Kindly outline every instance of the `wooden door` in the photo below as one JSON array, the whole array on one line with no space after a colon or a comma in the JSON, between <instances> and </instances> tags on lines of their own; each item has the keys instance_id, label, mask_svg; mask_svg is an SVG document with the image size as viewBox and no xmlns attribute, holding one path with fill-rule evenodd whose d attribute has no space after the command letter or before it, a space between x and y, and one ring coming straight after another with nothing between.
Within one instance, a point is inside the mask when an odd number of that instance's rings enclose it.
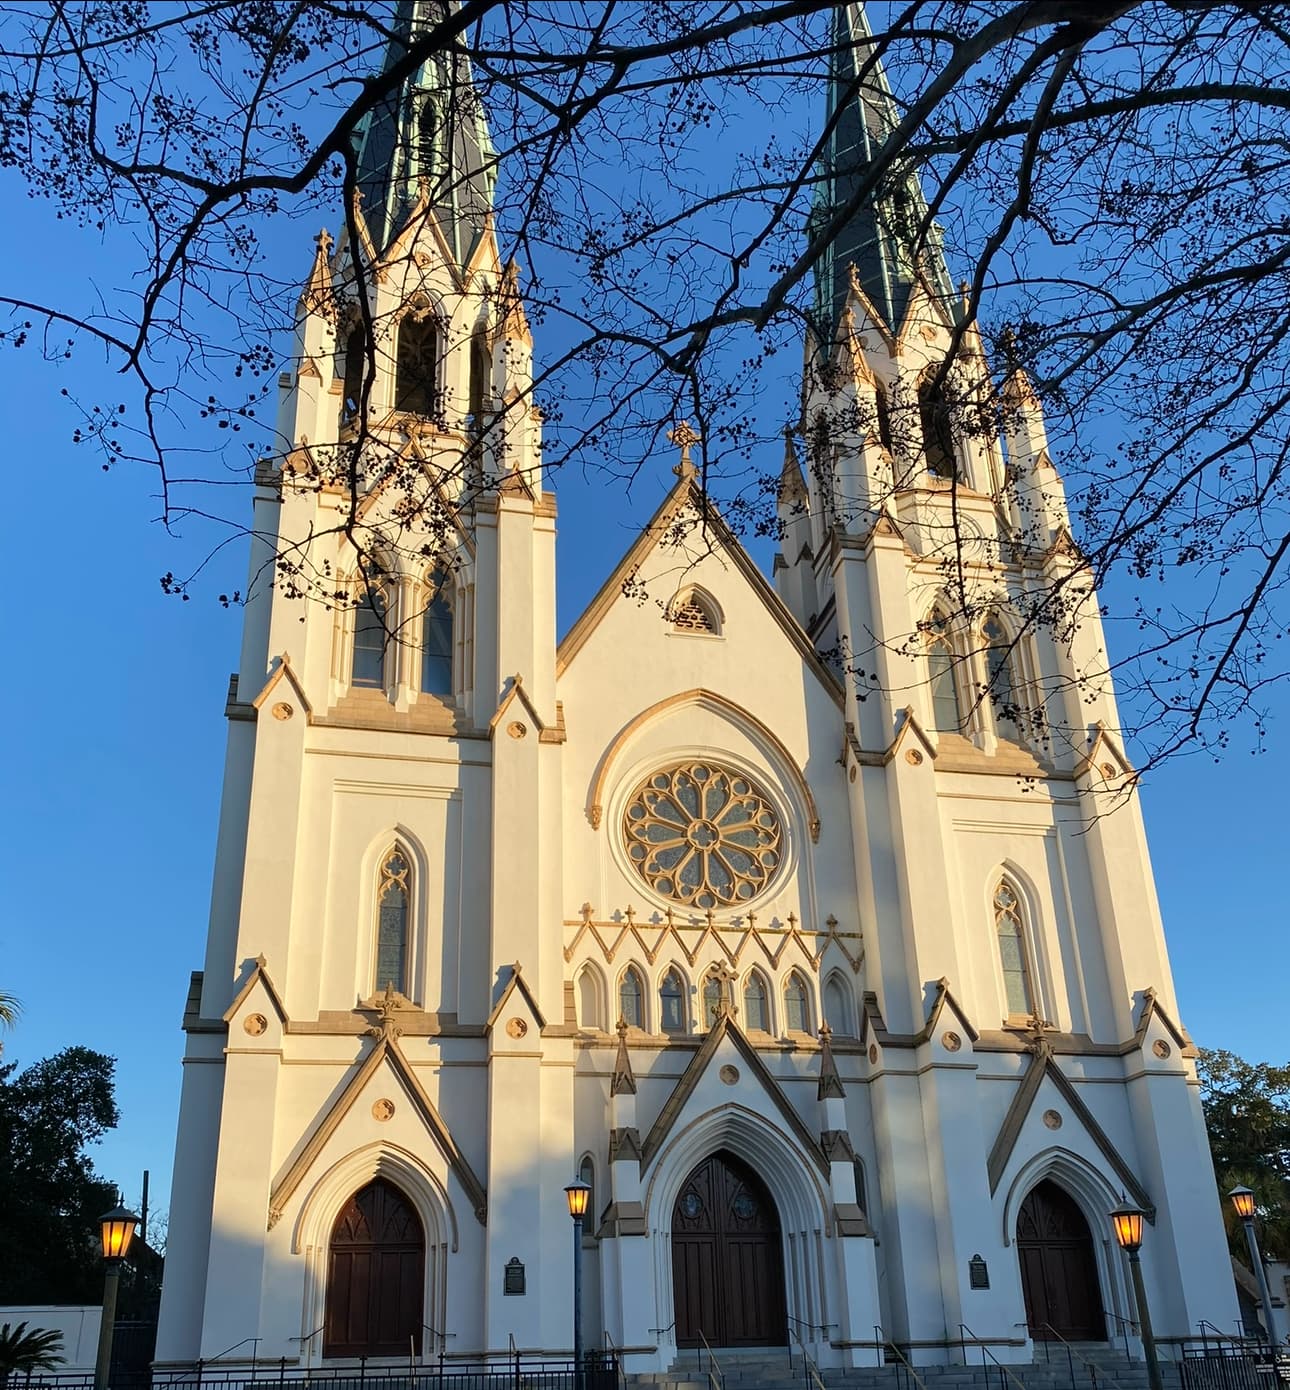
<instances>
[{"instance_id":1,"label":"wooden door","mask_svg":"<svg viewBox=\"0 0 1290 1390\"><path fill-rule=\"evenodd\" d=\"M424 1236L419 1218L401 1191L381 1178L354 1193L335 1221L330 1244L323 1355L329 1357L390 1356L406 1357L421 1348L425 1257Z\"/></svg>"},{"instance_id":2,"label":"wooden door","mask_svg":"<svg viewBox=\"0 0 1290 1390\"><path fill-rule=\"evenodd\" d=\"M783 1250L777 1211L768 1191L747 1165L723 1150L706 1159L686 1178L673 1210L672 1243L677 1345L700 1346L700 1331L712 1347L786 1345L787 1327L783 1277Z\"/></svg>"},{"instance_id":3,"label":"wooden door","mask_svg":"<svg viewBox=\"0 0 1290 1390\"><path fill-rule=\"evenodd\" d=\"M1039 1183L1024 1200L1018 1219L1017 1243L1027 1318L1032 1337L1046 1341L1059 1337L1079 1341L1103 1341L1107 1336L1093 1243L1087 1222L1073 1198L1055 1183L1047 1181Z\"/></svg>"}]
</instances>

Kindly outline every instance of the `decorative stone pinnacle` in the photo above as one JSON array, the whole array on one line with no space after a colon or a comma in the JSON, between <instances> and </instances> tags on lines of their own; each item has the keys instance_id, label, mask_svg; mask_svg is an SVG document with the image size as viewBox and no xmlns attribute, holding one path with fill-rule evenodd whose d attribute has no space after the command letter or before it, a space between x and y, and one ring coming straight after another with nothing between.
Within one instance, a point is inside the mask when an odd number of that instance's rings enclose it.
<instances>
[{"instance_id":1,"label":"decorative stone pinnacle","mask_svg":"<svg viewBox=\"0 0 1290 1390\"><path fill-rule=\"evenodd\" d=\"M695 431L688 420L684 420L668 432L668 439L680 449L680 460L673 470L678 477L687 478L693 477L696 470L690 452L692 446L701 442L701 435Z\"/></svg>"},{"instance_id":2,"label":"decorative stone pinnacle","mask_svg":"<svg viewBox=\"0 0 1290 1390\"><path fill-rule=\"evenodd\" d=\"M593 920L594 914L594 907L588 900L582 906L580 910L584 923L589 923Z\"/></svg>"}]
</instances>

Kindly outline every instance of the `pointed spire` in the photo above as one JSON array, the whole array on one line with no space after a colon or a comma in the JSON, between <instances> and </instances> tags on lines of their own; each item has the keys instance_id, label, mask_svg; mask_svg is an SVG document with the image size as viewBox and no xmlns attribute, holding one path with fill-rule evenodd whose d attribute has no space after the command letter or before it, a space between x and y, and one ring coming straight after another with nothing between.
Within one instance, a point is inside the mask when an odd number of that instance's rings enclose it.
<instances>
[{"instance_id":1,"label":"pointed spire","mask_svg":"<svg viewBox=\"0 0 1290 1390\"><path fill-rule=\"evenodd\" d=\"M326 229L321 229L315 241L315 255L309 276L301 292L301 305L307 312L322 313L334 306L330 261L332 238Z\"/></svg>"},{"instance_id":2,"label":"pointed spire","mask_svg":"<svg viewBox=\"0 0 1290 1390\"><path fill-rule=\"evenodd\" d=\"M845 1095L840 1076L837 1069L831 1046L832 1028L826 1023L821 1024L819 1031L821 1047L820 1073L817 1089L817 1099L821 1101L831 1098L844 1099Z\"/></svg>"},{"instance_id":3,"label":"pointed spire","mask_svg":"<svg viewBox=\"0 0 1290 1390\"><path fill-rule=\"evenodd\" d=\"M781 507L786 506L793 507L807 499L808 493L794 441L791 426L785 426L784 433L785 444L784 457L778 496L778 501Z\"/></svg>"},{"instance_id":4,"label":"pointed spire","mask_svg":"<svg viewBox=\"0 0 1290 1390\"><path fill-rule=\"evenodd\" d=\"M358 182L367 229L378 253L389 247L418 201L426 199L459 266L464 266L478 243L491 213L496 163L482 103L474 87L468 59L440 50L433 52L368 114L358 132ZM409 45L451 18L450 0L398 0L383 71L388 72L406 56Z\"/></svg>"},{"instance_id":5,"label":"pointed spire","mask_svg":"<svg viewBox=\"0 0 1290 1390\"><path fill-rule=\"evenodd\" d=\"M495 335L498 340L513 339L532 347L532 338L519 287L519 268L513 257L505 266L498 292L498 322Z\"/></svg>"},{"instance_id":6,"label":"pointed spire","mask_svg":"<svg viewBox=\"0 0 1290 1390\"><path fill-rule=\"evenodd\" d=\"M636 1094L636 1084L626 1043L626 1037L628 1026L625 1020L621 1016L616 1029L619 1038L610 1089L611 1097L621 1094Z\"/></svg>"},{"instance_id":7,"label":"pointed spire","mask_svg":"<svg viewBox=\"0 0 1290 1390\"><path fill-rule=\"evenodd\" d=\"M893 334L899 332L919 272L931 292L949 304L953 290L934 227L929 231L919 261L915 260L914 241L928 210L917 169L893 170L878 193L863 199L816 264L816 318L826 340L833 337L851 288L851 266L858 286ZM831 129L825 161L825 177L813 216L817 233L851 199L865 171L899 124L899 114L880 62L868 58L874 41L862 2L851 0L834 8L828 116Z\"/></svg>"}]
</instances>

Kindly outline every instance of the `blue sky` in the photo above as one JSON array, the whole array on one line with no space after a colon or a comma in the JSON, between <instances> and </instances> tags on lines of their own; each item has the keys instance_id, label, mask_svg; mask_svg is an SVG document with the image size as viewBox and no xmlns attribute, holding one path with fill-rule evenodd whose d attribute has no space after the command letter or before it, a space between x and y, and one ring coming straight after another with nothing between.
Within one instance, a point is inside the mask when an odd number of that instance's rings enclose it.
<instances>
[{"instance_id":1,"label":"blue sky","mask_svg":"<svg viewBox=\"0 0 1290 1390\"><path fill-rule=\"evenodd\" d=\"M70 442L76 422L59 389L92 394L104 373L89 353L51 364L32 346L0 349L8 442L10 589L21 619L9 621L11 678L2 691L7 795L0 811L0 988L23 1000L23 1018L5 1040L5 1059L25 1064L77 1042L117 1056L121 1126L100 1146L100 1167L137 1201L142 1169L152 1169L156 1205L164 1206L169 1185L183 1046L179 1023L190 973L202 960L225 738L224 697L240 637L240 613L219 607L214 595L244 585L245 551L240 541L222 552L191 603L162 595L159 575L187 570L213 537L196 525L173 537L156 524L152 477L123 468L105 475L96 456ZM1269 722L1268 750L1255 756L1240 735L1219 764L1204 755L1177 759L1150 777L1144 804L1184 1022L1198 1041L1258 1060L1286 1060L1279 1010L1255 985L1290 974L1284 906L1281 791L1290 779L1290 697L1281 694ZM560 478L560 626L569 627L671 481L671 452L654 460L631 492L571 473ZM97 288L125 284L130 265L126 244L104 245L24 197L5 170L6 216L0 223L0 251L32 295L91 302ZM286 280L304 278L315 227L279 228L265 247ZM1107 625L1113 649L1136 636Z\"/></svg>"}]
</instances>

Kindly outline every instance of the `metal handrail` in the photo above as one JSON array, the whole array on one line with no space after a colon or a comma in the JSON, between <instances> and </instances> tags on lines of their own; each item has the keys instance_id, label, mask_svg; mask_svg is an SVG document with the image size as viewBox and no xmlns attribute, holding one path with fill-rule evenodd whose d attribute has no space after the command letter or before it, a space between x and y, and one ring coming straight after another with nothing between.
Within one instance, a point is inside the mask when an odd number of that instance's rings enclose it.
<instances>
[{"instance_id":1,"label":"metal handrail","mask_svg":"<svg viewBox=\"0 0 1290 1390\"><path fill-rule=\"evenodd\" d=\"M961 1336L961 1346L965 1365L967 1364L966 1337L970 1337L981 1352L983 1369L986 1369L986 1357L999 1369L1001 1375L1014 1383L1018 1390L1026 1390L1024 1382L993 1354L973 1330L961 1321L958 1325Z\"/></svg>"},{"instance_id":2,"label":"metal handrail","mask_svg":"<svg viewBox=\"0 0 1290 1390\"><path fill-rule=\"evenodd\" d=\"M807 1350L800 1335L792 1324L799 1320L788 1317L790 1337L796 1341L803 1357L805 1376L805 1390L827 1390L816 1364Z\"/></svg>"},{"instance_id":3,"label":"metal handrail","mask_svg":"<svg viewBox=\"0 0 1290 1390\"><path fill-rule=\"evenodd\" d=\"M1050 1323L1045 1321L1035 1324L1020 1324L1028 1327L1032 1326L1046 1329L1059 1342L1064 1346L1067 1354L1069 1375L1073 1386L1074 1380L1073 1359L1078 1359L1089 1369L1092 1386L1096 1390L1098 1373L1098 1366L1083 1354ZM1103 1376L1118 1380L1106 1367L1102 1367ZM1046 1363L1049 1359L1048 1350L1050 1339L1045 1338Z\"/></svg>"},{"instance_id":4,"label":"metal handrail","mask_svg":"<svg viewBox=\"0 0 1290 1390\"><path fill-rule=\"evenodd\" d=\"M706 1350L711 1364L708 1374L709 1382L714 1390L724 1390L724 1376L719 1364L701 1328L698 1328L698 1335Z\"/></svg>"},{"instance_id":5,"label":"metal handrail","mask_svg":"<svg viewBox=\"0 0 1290 1390\"><path fill-rule=\"evenodd\" d=\"M885 1351L889 1349L894 1355L918 1388L918 1390L929 1390L925 1383L894 1341L888 1339L881 1325L875 1323L874 1328L879 1361L881 1366Z\"/></svg>"},{"instance_id":6,"label":"metal handrail","mask_svg":"<svg viewBox=\"0 0 1290 1390\"><path fill-rule=\"evenodd\" d=\"M1116 1313L1106 1310L1104 1316L1113 1319L1119 1327L1120 1334L1123 1340L1126 1362L1131 1362L1128 1341L1130 1333L1136 1338L1140 1335L1139 1325L1135 1320L1124 1317ZM1113 1335L1110 1340L1114 1340Z\"/></svg>"}]
</instances>

